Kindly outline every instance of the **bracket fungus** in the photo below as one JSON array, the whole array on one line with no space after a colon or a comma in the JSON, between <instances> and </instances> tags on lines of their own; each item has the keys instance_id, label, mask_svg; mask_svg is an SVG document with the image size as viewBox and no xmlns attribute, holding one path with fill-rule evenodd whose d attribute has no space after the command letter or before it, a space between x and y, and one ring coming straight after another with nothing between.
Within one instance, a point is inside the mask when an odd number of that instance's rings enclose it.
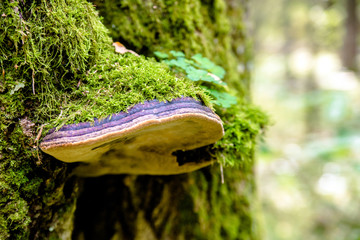
<instances>
[{"instance_id":1,"label":"bracket fungus","mask_svg":"<svg viewBox=\"0 0 360 240\"><path fill-rule=\"evenodd\" d=\"M185 151L194 149L214 143L222 137L224 133L221 120L211 109L203 105L198 101L189 97L183 97L166 102L160 102L156 100L148 101L135 105L126 112L121 112L101 120L95 119L93 123L88 122L66 125L56 131L52 129L44 138L40 145L41 150L63 162L83 162L73 171L76 175L88 177L109 174L120 174L124 173L133 174L168 175L190 172L209 165L213 161L194 161L183 163L179 162L176 155L177 151Z\"/></svg>"}]
</instances>

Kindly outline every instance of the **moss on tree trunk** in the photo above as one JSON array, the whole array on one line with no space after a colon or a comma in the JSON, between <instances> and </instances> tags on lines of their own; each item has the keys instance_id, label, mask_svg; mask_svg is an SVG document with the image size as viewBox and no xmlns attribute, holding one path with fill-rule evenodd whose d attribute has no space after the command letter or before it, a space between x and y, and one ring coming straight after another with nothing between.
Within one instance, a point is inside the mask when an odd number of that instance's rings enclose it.
<instances>
[{"instance_id":1,"label":"moss on tree trunk","mask_svg":"<svg viewBox=\"0 0 360 240\"><path fill-rule=\"evenodd\" d=\"M242 17L245 6L236 1L167 1L163 0L141 1L95 1L91 3L81 0L54 0L50 1L3 1L0 5L0 131L0 239L218 239L258 239L258 230L255 222L253 161L256 138L268 120L260 111L249 104L249 81L248 62L249 56ZM189 56L200 53L225 68L227 72L225 80L240 98L242 104L229 110L217 109L224 122L225 136L214 148L216 157L230 158L239 163L240 168L224 168L225 183L221 185L221 176L218 164L189 174L170 176L140 176L124 175L82 179L71 175L71 171L76 164L65 164L41 152L38 148L39 142L50 128L73 122L87 121L123 110L134 104L150 99L169 100L182 96L200 98L210 105L208 96L198 87L186 79L178 79L164 66L143 57L136 58L130 54L120 55L114 52L107 28L114 41L118 41L141 54L152 57L154 51L181 50ZM92 4L96 4L106 28L101 22ZM151 91L143 92L144 85L151 87ZM165 82L167 87L159 89Z\"/></svg>"}]
</instances>

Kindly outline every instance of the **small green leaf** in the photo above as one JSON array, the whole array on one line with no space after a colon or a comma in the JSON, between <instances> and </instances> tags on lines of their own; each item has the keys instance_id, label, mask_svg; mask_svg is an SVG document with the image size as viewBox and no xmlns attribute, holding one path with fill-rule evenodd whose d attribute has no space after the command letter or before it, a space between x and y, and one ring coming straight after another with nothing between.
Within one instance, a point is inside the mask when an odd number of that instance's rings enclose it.
<instances>
[{"instance_id":1,"label":"small green leaf","mask_svg":"<svg viewBox=\"0 0 360 240\"><path fill-rule=\"evenodd\" d=\"M155 56L161 59L165 59L169 58L169 55L165 53L157 51L155 51L154 54Z\"/></svg>"},{"instance_id":2,"label":"small green leaf","mask_svg":"<svg viewBox=\"0 0 360 240\"><path fill-rule=\"evenodd\" d=\"M235 104L237 104L237 98L234 96L228 93L224 92L220 92L216 90L212 89L207 89L211 95L215 98L215 104L219 106L224 108L228 108Z\"/></svg>"},{"instance_id":3,"label":"small green leaf","mask_svg":"<svg viewBox=\"0 0 360 240\"><path fill-rule=\"evenodd\" d=\"M197 54L192 57L198 64L194 65L201 68L206 70L214 74L220 78L223 79L225 75L226 71L221 67L215 64L208 59L209 58L204 57L203 58L201 54Z\"/></svg>"},{"instance_id":4,"label":"small green leaf","mask_svg":"<svg viewBox=\"0 0 360 240\"><path fill-rule=\"evenodd\" d=\"M186 70L190 65L187 63L186 62L184 58L178 58L180 59L165 60L164 62L167 64L172 67L177 67L183 69L181 70Z\"/></svg>"},{"instance_id":5,"label":"small green leaf","mask_svg":"<svg viewBox=\"0 0 360 240\"><path fill-rule=\"evenodd\" d=\"M171 50L170 52L173 56L177 58L184 57L185 57L185 54L183 52L179 51L177 51Z\"/></svg>"},{"instance_id":6,"label":"small green leaf","mask_svg":"<svg viewBox=\"0 0 360 240\"><path fill-rule=\"evenodd\" d=\"M214 68L216 65L207 58L202 56L201 54L197 54L193 56L192 55L192 59L193 59L201 66L198 66L204 69L207 70Z\"/></svg>"},{"instance_id":7,"label":"small green leaf","mask_svg":"<svg viewBox=\"0 0 360 240\"><path fill-rule=\"evenodd\" d=\"M190 65L195 65L196 63L192 60L191 60L184 58L184 61Z\"/></svg>"},{"instance_id":8,"label":"small green leaf","mask_svg":"<svg viewBox=\"0 0 360 240\"><path fill-rule=\"evenodd\" d=\"M225 75L226 71L221 67L215 64L207 58L202 56L201 54L197 54L191 57L191 59L186 59L184 53L180 51L175 51L173 50L169 52L172 56L159 52L153 52L157 57L162 59L162 62L166 64L171 67L174 72L179 72L186 73L186 77L191 80L198 82L198 84L209 92L209 94L213 96L215 104L221 107L228 108L237 103L237 98L226 92L228 88L224 88L228 85L224 82L222 80ZM216 85L217 90L209 89L210 85ZM217 91L222 88L222 91ZM175 58L176 59L170 59L168 58Z\"/></svg>"},{"instance_id":9,"label":"small green leaf","mask_svg":"<svg viewBox=\"0 0 360 240\"><path fill-rule=\"evenodd\" d=\"M207 73L206 75L201 78L201 80L223 86L227 86L227 84L225 82L221 81L221 79L217 76L211 73Z\"/></svg>"},{"instance_id":10,"label":"small green leaf","mask_svg":"<svg viewBox=\"0 0 360 240\"><path fill-rule=\"evenodd\" d=\"M224 68L221 67L216 65L217 66L212 67L214 68L209 69L209 73L210 72L214 74L220 78L223 79L226 73L226 70L225 72Z\"/></svg>"},{"instance_id":11,"label":"small green leaf","mask_svg":"<svg viewBox=\"0 0 360 240\"><path fill-rule=\"evenodd\" d=\"M190 74L195 71L197 70L199 69L197 69L192 66L188 66L185 70L187 74Z\"/></svg>"},{"instance_id":12,"label":"small green leaf","mask_svg":"<svg viewBox=\"0 0 360 240\"><path fill-rule=\"evenodd\" d=\"M187 72L187 76L190 80L194 81L198 81L201 80L208 74L207 71L201 70L200 70L193 68L191 71Z\"/></svg>"}]
</instances>

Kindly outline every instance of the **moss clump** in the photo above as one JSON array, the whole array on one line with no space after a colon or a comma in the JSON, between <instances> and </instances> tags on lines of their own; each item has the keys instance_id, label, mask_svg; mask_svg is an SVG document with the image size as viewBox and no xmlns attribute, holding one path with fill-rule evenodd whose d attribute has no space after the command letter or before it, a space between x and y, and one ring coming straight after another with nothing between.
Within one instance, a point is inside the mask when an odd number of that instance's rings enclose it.
<instances>
[{"instance_id":1,"label":"moss clump","mask_svg":"<svg viewBox=\"0 0 360 240\"><path fill-rule=\"evenodd\" d=\"M269 119L267 115L256 106L249 104L238 104L220 113L224 122L224 129L225 133L224 137L215 144L216 153L219 161L226 166L233 166L240 167L245 172L251 172L251 167L253 164L254 154L259 136L261 136L265 128L269 123Z\"/></svg>"},{"instance_id":2,"label":"moss clump","mask_svg":"<svg viewBox=\"0 0 360 240\"><path fill-rule=\"evenodd\" d=\"M61 164L48 162L49 159L42 159L43 163L37 156L34 141L34 126L22 118L20 121L14 121L0 134L0 229L0 239L26 239L33 238L36 230L41 231L42 227L47 226L51 210L54 208L61 209L70 202L74 200L74 196L67 198L63 197L56 202L51 202L40 194L45 193L52 196L61 194L63 195L63 191L57 189L59 182L64 183L66 168L58 168L64 166ZM5 120L2 124L9 123Z\"/></svg>"},{"instance_id":3,"label":"moss clump","mask_svg":"<svg viewBox=\"0 0 360 240\"><path fill-rule=\"evenodd\" d=\"M2 87L3 97L3 102L8 102L6 111L12 111L19 108L24 108L24 102L31 101L32 119L37 123L46 123L48 127L58 126L63 124L89 120L95 117L103 117L124 110L137 103L152 99L169 100L182 96L200 97L207 102L207 97L201 89L193 86L191 82L171 75L166 67L143 57L137 58L130 54L121 55L116 53L107 34L107 31L100 22L92 6L87 2L75 0L65 1L60 0L40 4L32 3L24 6L15 1L2 5L6 16L2 18L3 33L0 42L2 42L0 63L4 72ZM74 8L73 4L79 7Z\"/></svg>"},{"instance_id":4,"label":"moss clump","mask_svg":"<svg viewBox=\"0 0 360 240\"><path fill-rule=\"evenodd\" d=\"M141 102L148 100L156 99L160 101L168 101L183 96L188 96L202 100L210 105L209 97L200 88L195 86L188 80L175 77L167 67L152 60L141 57L137 57L131 54L121 55L117 54L111 49L104 58L99 59L96 65L90 67L85 76L73 87L71 92L63 96L62 102L58 103L64 117L58 118L49 118L46 122L51 123L55 121L52 125L59 126L63 124L85 121L92 121L94 117L101 118L122 111L126 111L129 107ZM47 104L40 104L44 109ZM58 99L54 97L53 101L56 102Z\"/></svg>"}]
</instances>

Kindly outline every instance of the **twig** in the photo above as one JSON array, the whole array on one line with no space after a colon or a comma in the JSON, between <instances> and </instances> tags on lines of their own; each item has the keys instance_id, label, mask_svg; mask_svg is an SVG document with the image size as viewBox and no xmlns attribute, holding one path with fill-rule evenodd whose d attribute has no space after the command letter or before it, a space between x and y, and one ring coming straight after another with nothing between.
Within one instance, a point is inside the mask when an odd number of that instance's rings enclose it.
<instances>
[{"instance_id":1,"label":"twig","mask_svg":"<svg viewBox=\"0 0 360 240\"><path fill-rule=\"evenodd\" d=\"M32 85L33 95L35 95L35 84L34 73L34 69L32 72Z\"/></svg>"},{"instance_id":2,"label":"twig","mask_svg":"<svg viewBox=\"0 0 360 240\"><path fill-rule=\"evenodd\" d=\"M42 162L39 154L39 140L42 134L43 128L45 125L43 124L40 128L40 129L37 135L35 140L36 146L36 153L38 161L36 161L36 165L39 165L37 166L41 165Z\"/></svg>"},{"instance_id":3,"label":"twig","mask_svg":"<svg viewBox=\"0 0 360 240\"><path fill-rule=\"evenodd\" d=\"M220 163L220 167L221 179L221 183L224 184L224 178L223 167L222 163Z\"/></svg>"},{"instance_id":4,"label":"twig","mask_svg":"<svg viewBox=\"0 0 360 240\"><path fill-rule=\"evenodd\" d=\"M35 140L35 142L38 142L41 136L43 129L44 125L43 124L40 128L40 129Z\"/></svg>"}]
</instances>

